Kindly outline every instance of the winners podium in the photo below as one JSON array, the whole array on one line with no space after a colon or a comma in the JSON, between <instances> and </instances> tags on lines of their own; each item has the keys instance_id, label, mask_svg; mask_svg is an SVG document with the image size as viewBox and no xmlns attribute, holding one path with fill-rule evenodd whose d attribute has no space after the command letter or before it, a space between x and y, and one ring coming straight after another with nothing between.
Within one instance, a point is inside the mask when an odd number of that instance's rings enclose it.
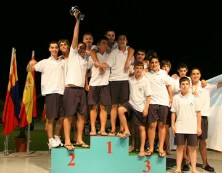
<instances>
[{"instance_id":1,"label":"winners podium","mask_svg":"<svg viewBox=\"0 0 222 173\"><path fill-rule=\"evenodd\" d=\"M77 147L72 151L68 151L65 147L55 148L51 149L51 173L166 173L166 157L162 158L155 153L151 156L139 157L137 153L128 153L129 143L129 138L123 139L117 136L113 137L105 136L90 136L90 148L81 148Z\"/></svg>"}]
</instances>

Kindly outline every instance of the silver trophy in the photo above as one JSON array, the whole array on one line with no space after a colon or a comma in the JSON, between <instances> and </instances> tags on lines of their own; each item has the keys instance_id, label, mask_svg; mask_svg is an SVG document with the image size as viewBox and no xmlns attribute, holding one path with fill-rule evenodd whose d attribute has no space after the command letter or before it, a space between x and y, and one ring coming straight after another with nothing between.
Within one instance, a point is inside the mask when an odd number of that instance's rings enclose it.
<instances>
[{"instance_id":1,"label":"silver trophy","mask_svg":"<svg viewBox=\"0 0 222 173\"><path fill-rule=\"evenodd\" d=\"M72 8L71 6L70 13L72 16L75 16L75 13L79 13L78 14L77 18L80 20L83 20L85 16L86 15L82 14L78 8L78 6L73 6Z\"/></svg>"}]
</instances>

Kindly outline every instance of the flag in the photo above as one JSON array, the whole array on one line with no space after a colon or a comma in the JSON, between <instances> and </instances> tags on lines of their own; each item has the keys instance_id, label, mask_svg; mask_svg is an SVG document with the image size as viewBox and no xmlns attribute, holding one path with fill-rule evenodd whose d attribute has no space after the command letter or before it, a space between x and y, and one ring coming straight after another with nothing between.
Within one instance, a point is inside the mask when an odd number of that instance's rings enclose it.
<instances>
[{"instance_id":1,"label":"flag","mask_svg":"<svg viewBox=\"0 0 222 173\"><path fill-rule=\"evenodd\" d=\"M18 81L17 68L16 55L16 51L14 47L12 50L10 69L9 78L9 79L6 96L2 118L4 135L9 135L15 129L18 124L19 120L20 105L19 90Z\"/></svg>"},{"instance_id":2,"label":"flag","mask_svg":"<svg viewBox=\"0 0 222 173\"><path fill-rule=\"evenodd\" d=\"M207 146L207 148L219 151L222 151L222 128L221 129L222 118L221 114L222 110L222 88L218 88L213 90L210 92L210 113L208 117L208 139L206 140ZM222 74L220 75L219 75L207 80L208 83L217 85L218 83L222 82Z\"/></svg>"},{"instance_id":3,"label":"flag","mask_svg":"<svg viewBox=\"0 0 222 173\"><path fill-rule=\"evenodd\" d=\"M32 123L32 117L37 117L36 99L36 95L35 78L35 71L31 71L33 72L28 72L24 89L23 94L23 96L21 105L20 116L19 114L20 120L19 125L21 128L26 126L31 123ZM35 59L34 52L33 50L32 55L32 59Z\"/></svg>"}]
</instances>

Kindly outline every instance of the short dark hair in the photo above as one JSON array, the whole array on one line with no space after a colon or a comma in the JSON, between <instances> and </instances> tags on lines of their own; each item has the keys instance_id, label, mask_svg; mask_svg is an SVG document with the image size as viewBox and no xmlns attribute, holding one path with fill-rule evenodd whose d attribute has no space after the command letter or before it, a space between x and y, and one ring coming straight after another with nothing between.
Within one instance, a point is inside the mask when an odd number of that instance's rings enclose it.
<instances>
[{"instance_id":1,"label":"short dark hair","mask_svg":"<svg viewBox=\"0 0 222 173\"><path fill-rule=\"evenodd\" d=\"M159 57L155 56L153 56L149 58L149 62L150 62L154 59L157 59L159 62Z\"/></svg>"},{"instance_id":2,"label":"short dark hair","mask_svg":"<svg viewBox=\"0 0 222 173\"><path fill-rule=\"evenodd\" d=\"M105 36L100 36L99 38L98 36L97 43L99 43L103 40L104 40L108 41L109 39Z\"/></svg>"},{"instance_id":3,"label":"short dark hair","mask_svg":"<svg viewBox=\"0 0 222 173\"><path fill-rule=\"evenodd\" d=\"M186 68L188 71L188 65L186 63L182 62L183 63L180 63L177 69L178 70L182 68Z\"/></svg>"},{"instance_id":4,"label":"short dark hair","mask_svg":"<svg viewBox=\"0 0 222 173\"><path fill-rule=\"evenodd\" d=\"M192 69L190 71L190 75L191 75L193 70L198 70L201 75L201 69L198 67L192 67Z\"/></svg>"},{"instance_id":5,"label":"short dark hair","mask_svg":"<svg viewBox=\"0 0 222 173\"><path fill-rule=\"evenodd\" d=\"M190 81L188 77L181 77L179 80L179 82L180 86L182 82L187 81L188 81L189 85L190 83Z\"/></svg>"},{"instance_id":6,"label":"short dark hair","mask_svg":"<svg viewBox=\"0 0 222 173\"><path fill-rule=\"evenodd\" d=\"M61 43L66 43L69 47L70 45L70 43L68 39L60 39L58 42L59 47Z\"/></svg>"},{"instance_id":7,"label":"short dark hair","mask_svg":"<svg viewBox=\"0 0 222 173\"><path fill-rule=\"evenodd\" d=\"M57 44L59 46L58 42L56 41L51 41L49 44L49 48L51 45L52 44Z\"/></svg>"},{"instance_id":8,"label":"short dark hair","mask_svg":"<svg viewBox=\"0 0 222 173\"><path fill-rule=\"evenodd\" d=\"M143 52L146 56L146 51L143 49L137 49L135 52L135 56L138 52Z\"/></svg>"},{"instance_id":9,"label":"short dark hair","mask_svg":"<svg viewBox=\"0 0 222 173\"><path fill-rule=\"evenodd\" d=\"M167 59L161 61L161 66L160 64L161 68L165 65L168 65L170 68L171 70L171 62Z\"/></svg>"},{"instance_id":10,"label":"short dark hair","mask_svg":"<svg viewBox=\"0 0 222 173\"><path fill-rule=\"evenodd\" d=\"M144 69L144 63L142 62L136 61L134 64L134 68L138 66L142 66Z\"/></svg>"},{"instance_id":11,"label":"short dark hair","mask_svg":"<svg viewBox=\"0 0 222 173\"><path fill-rule=\"evenodd\" d=\"M149 49L146 54L146 56L149 60L150 61L152 57L157 57L157 52L153 49Z\"/></svg>"}]
</instances>

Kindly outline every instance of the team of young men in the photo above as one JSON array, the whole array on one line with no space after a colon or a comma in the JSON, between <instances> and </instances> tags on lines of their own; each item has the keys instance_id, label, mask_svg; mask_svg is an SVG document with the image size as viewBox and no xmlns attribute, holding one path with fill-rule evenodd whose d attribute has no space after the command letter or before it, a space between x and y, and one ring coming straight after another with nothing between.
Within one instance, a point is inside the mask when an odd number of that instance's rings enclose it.
<instances>
[{"instance_id":1,"label":"team of young men","mask_svg":"<svg viewBox=\"0 0 222 173\"><path fill-rule=\"evenodd\" d=\"M59 129L56 130L55 136L53 136L53 123L56 118L62 117L64 132L64 146L69 150L75 149L70 138L70 134L73 116L77 116L76 123L76 145L86 148L90 146L83 141L83 132L88 113L88 107L89 105L91 128L90 135L114 136L117 135L122 138L131 136L128 120L131 118L138 128L140 133L140 146L139 157L150 156L154 153L154 142L156 134L156 128L158 128L159 146L158 151L159 157L165 157L164 144L166 131L165 126L170 108L173 113L172 124L173 133L176 137L175 143L178 147L177 151L178 155L177 160L177 172L180 172L181 168L182 157L181 153L187 140L188 146L197 146L198 135L199 137L204 130L204 137L200 140L200 148L205 151L206 146L201 141L206 139L207 135L207 127L202 127L200 115L205 116L201 114L201 108L196 103L195 98L198 98L201 92L197 93L197 86L195 91L189 90L194 87L193 81L186 77L181 77L179 81L179 88L181 92L175 96L173 96L172 84L169 79L169 75L164 70L160 69L159 57L153 55L149 60L149 70L145 71L143 62L135 62L134 67L134 75L130 77L129 66L134 54L134 50L126 44L128 41L126 35L122 34L119 35L116 42L112 39L108 39L110 35L115 36L115 31L107 31L106 36L99 38L96 47L91 47L87 54L87 42L79 42L79 34L80 20L76 17L76 21L73 33L73 37L69 51L65 58L58 56L59 48L62 52L62 43L51 42L49 46L49 50L51 54L49 58L38 62L31 60L27 66L28 71L36 70L42 73L41 83L42 95L46 97L46 115L48 122L47 132L49 141L49 148L56 147L62 144L59 138ZM180 117L181 105L185 103L181 100L176 103L176 98L181 97L183 101L185 95L189 95L191 101L196 106L192 109L185 107L183 111L190 110L197 118L192 119L192 123L196 125L191 133L186 128L181 131L177 131L178 125L178 117ZM107 106L111 106L110 116L111 122L111 130L108 134L105 130L107 119ZM203 168L209 171L213 171L213 168L208 165L206 158L206 152L202 152L203 164ZM195 172L196 156L194 152L190 148L192 171ZM96 133L95 122L98 112L100 112L100 117L101 129ZM116 124L117 116L120 121L120 132L116 133L117 129ZM149 142L149 149L145 152L145 142L147 138ZM91 75L88 81L88 70L91 69ZM68 48L69 48L68 42L65 42ZM199 82L200 76L196 77ZM182 124L187 123L182 120ZM89 91L87 95L85 90ZM113 48L108 45L112 44Z\"/></svg>"}]
</instances>

